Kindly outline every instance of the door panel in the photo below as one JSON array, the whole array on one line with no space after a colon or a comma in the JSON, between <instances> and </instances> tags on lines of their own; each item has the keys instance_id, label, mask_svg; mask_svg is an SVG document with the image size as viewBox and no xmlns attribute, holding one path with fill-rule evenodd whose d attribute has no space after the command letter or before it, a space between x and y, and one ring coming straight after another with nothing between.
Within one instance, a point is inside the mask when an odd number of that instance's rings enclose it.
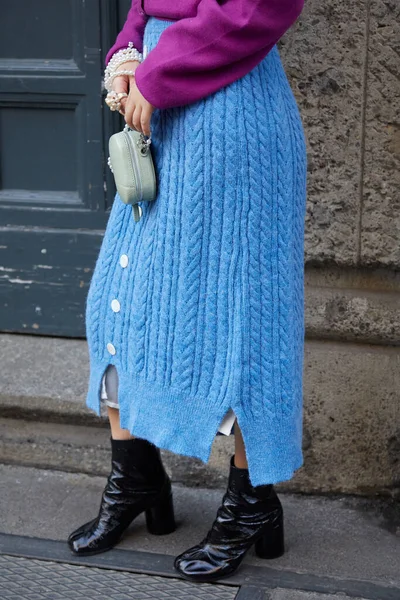
<instances>
[{"instance_id":1,"label":"door panel","mask_svg":"<svg viewBox=\"0 0 400 600\"><path fill-rule=\"evenodd\" d=\"M108 137L121 126L121 117L111 113L104 104L104 93L101 88L105 55L123 22L129 6L127 1L101 0L2 0L0 9L0 330L78 337L85 336L84 306L90 280L115 192L113 181L106 164Z\"/></svg>"},{"instance_id":2,"label":"door panel","mask_svg":"<svg viewBox=\"0 0 400 600\"><path fill-rule=\"evenodd\" d=\"M75 336L80 337L79 327L83 327L84 304L87 292L89 278L94 264L94 248L98 246L100 235L96 232L42 229L34 230L12 228L3 232L1 243L2 264L8 265L0 269L0 298L2 325L3 331L17 331L43 335L64 336L73 331Z\"/></svg>"}]
</instances>

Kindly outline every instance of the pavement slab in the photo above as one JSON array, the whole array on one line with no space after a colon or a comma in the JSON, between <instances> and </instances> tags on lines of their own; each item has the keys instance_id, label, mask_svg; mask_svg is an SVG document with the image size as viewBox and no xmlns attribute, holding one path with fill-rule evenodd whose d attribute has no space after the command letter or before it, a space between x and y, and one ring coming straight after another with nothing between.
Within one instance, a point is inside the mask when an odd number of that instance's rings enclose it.
<instances>
[{"instance_id":1,"label":"pavement slab","mask_svg":"<svg viewBox=\"0 0 400 600\"><path fill-rule=\"evenodd\" d=\"M251 548L237 572L251 573L251 582L264 583L265 598L272 600L318 600L322 592L324 600L331 600L327 594L346 594L350 591L353 598L380 598L380 590L395 591L400 599L400 531L395 515L382 509L382 505L362 498L321 496L281 493L280 497L284 508L286 551L282 557L269 561L259 559ZM69 552L65 541L70 532L96 515L106 477L10 465L0 465L0 512L2 516L1 533L7 536L24 536L57 542L71 561L73 555ZM173 489L175 510L178 528L174 533L163 536L152 536L147 531L143 513L132 523L117 548L98 556L143 553L147 556L163 556L172 563L173 557L199 541L211 525L225 489L189 488L174 484ZM293 595L298 586L303 595ZM265 577L272 587L267 590ZM234 578L229 578L232 586L235 582ZM364 592L357 596L357 590Z\"/></svg>"}]
</instances>

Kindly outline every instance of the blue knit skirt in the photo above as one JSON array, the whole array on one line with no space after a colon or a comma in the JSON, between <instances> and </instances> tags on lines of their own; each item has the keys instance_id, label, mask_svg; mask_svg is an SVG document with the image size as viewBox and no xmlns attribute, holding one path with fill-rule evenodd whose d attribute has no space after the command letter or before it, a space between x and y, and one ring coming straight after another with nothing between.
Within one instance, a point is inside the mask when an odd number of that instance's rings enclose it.
<instances>
[{"instance_id":1,"label":"blue knit skirt","mask_svg":"<svg viewBox=\"0 0 400 600\"><path fill-rule=\"evenodd\" d=\"M287 481L302 464L302 389L304 326L304 231L306 196L306 142L298 107L275 45L260 63L241 79L190 105L154 111L151 123L153 156L158 179L158 193L155 201L141 204L143 215L136 223L131 208L116 195L90 285L86 311L87 336L90 359L90 377L86 405L100 415L102 379L108 365L115 365L118 375L118 398L121 426L167 450L208 461L218 428L228 411L233 409L244 440L252 485ZM173 22L150 17L144 31L144 44L150 53L162 34Z\"/></svg>"}]
</instances>

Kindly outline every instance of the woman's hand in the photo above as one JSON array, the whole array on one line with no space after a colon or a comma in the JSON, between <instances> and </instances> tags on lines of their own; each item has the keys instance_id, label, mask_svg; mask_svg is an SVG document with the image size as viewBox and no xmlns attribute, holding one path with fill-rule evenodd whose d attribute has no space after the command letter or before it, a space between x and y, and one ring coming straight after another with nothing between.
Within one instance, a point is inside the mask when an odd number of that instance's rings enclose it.
<instances>
[{"instance_id":1,"label":"woman's hand","mask_svg":"<svg viewBox=\"0 0 400 600\"><path fill-rule=\"evenodd\" d=\"M155 108L152 104L147 101L138 89L133 75L122 75L114 77L112 89L118 93L123 92L127 93L128 97L121 98L121 108L119 112L125 117L126 124L131 128L141 132L147 136L150 136L150 124L151 116ZM120 65L117 71L129 70L134 72L139 64L139 61L129 61Z\"/></svg>"}]
</instances>

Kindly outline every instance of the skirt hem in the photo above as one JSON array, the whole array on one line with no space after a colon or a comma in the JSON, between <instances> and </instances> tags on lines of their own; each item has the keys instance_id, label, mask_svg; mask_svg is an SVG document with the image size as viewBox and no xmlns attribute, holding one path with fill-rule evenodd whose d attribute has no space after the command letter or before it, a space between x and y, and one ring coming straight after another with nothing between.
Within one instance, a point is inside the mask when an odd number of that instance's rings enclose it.
<instances>
[{"instance_id":1,"label":"skirt hem","mask_svg":"<svg viewBox=\"0 0 400 600\"><path fill-rule=\"evenodd\" d=\"M227 396L221 404L216 404L215 398L199 398L159 386L155 383L137 379L128 373L118 370L119 388L120 422L121 427L129 430L132 435L146 439L162 449L199 459L206 464L209 460L214 440L224 416L230 408L234 411L243 436L249 467L249 476L253 485L260 485L288 480L303 463L301 448L301 420L288 416L283 423L281 418L266 428L264 420L255 415L253 420L246 410L246 416L238 401ZM89 387L86 399L86 406L95 412L97 416L101 416L101 393L102 379L107 366L113 362L108 359L99 360L91 358ZM187 423L196 423L196 427L188 428Z\"/></svg>"}]
</instances>

